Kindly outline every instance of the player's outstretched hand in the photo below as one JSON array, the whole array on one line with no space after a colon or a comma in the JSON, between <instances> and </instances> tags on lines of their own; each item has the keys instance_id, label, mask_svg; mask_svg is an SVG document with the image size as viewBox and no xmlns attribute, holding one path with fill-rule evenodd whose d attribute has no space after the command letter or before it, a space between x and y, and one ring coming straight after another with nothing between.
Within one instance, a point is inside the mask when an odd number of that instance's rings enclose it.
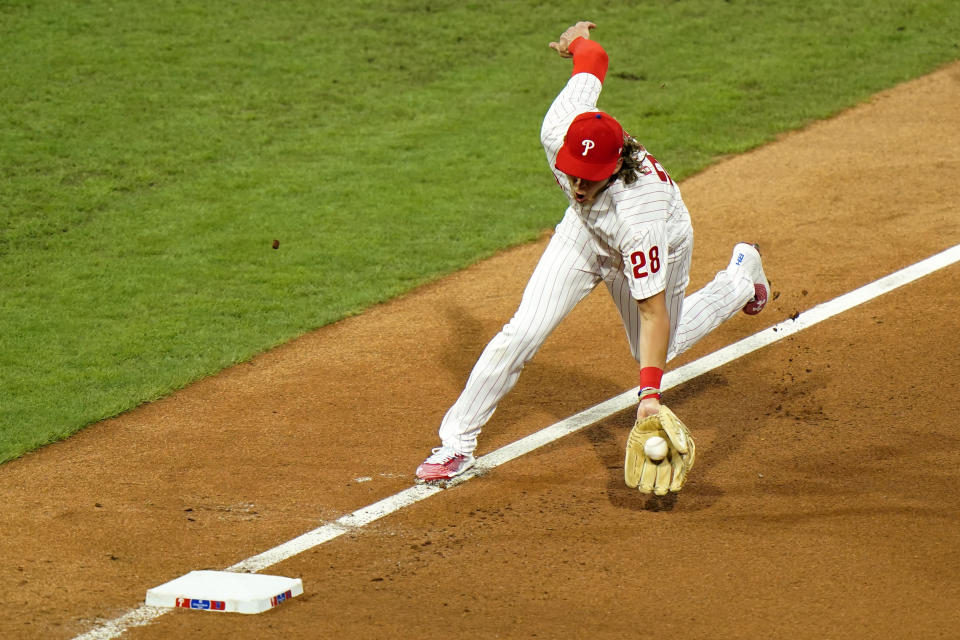
<instances>
[{"instance_id":1,"label":"player's outstretched hand","mask_svg":"<svg viewBox=\"0 0 960 640\"><path fill-rule=\"evenodd\" d=\"M624 469L625 484L629 487L636 488L642 493L653 493L659 496L665 495L669 492L680 492L695 461L695 445L688 429L666 405L660 405L658 413L638 419L627 439ZM666 458L658 462L649 458L644 449L647 440L658 435L668 442L668 452Z\"/></svg>"},{"instance_id":2,"label":"player's outstretched hand","mask_svg":"<svg viewBox=\"0 0 960 640\"><path fill-rule=\"evenodd\" d=\"M578 37L583 37L586 39L590 39L589 31L597 27L594 23L586 21L580 21L570 27L563 32L557 41L548 43L550 47L556 50L561 57L569 58L573 56L567 47Z\"/></svg>"}]
</instances>

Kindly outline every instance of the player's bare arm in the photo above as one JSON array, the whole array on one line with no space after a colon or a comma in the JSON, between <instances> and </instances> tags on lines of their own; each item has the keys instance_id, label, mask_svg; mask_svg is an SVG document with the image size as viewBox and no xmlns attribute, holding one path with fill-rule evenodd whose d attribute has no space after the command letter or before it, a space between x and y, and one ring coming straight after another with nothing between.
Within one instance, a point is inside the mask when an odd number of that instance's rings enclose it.
<instances>
[{"instance_id":1,"label":"player's bare arm","mask_svg":"<svg viewBox=\"0 0 960 640\"><path fill-rule=\"evenodd\" d=\"M586 21L580 21L565 30L558 39L558 41L550 42L549 46L557 51L560 56L566 58L574 57L569 50L569 46L576 38L581 37L590 40L590 30L597 28L594 23Z\"/></svg>"},{"instance_id":2,"label":"player's bare arm","mask_svg":"<svg viewBox=\"0 0 960 640\"><path fill-rule=\"evenodd\" d=\"M667 308L665 292L661 292L649 298L637 302L640 313L640 352L641 380L652 370L659 370L661 376L666 363L669 342L670 322L669 312ZM637 417L640 419L658 413L660 406L659 393L643 396L638 405ZM654 386L659 392L659 378Z\"/></svg>"}]
</instances>

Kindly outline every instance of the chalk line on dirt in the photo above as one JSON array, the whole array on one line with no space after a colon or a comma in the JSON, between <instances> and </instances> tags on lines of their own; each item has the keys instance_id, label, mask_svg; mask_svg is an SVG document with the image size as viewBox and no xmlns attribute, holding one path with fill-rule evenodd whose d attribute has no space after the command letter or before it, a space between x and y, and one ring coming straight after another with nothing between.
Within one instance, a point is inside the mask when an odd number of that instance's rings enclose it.
<instances>
[{"instance_id":1,"label":"chalk line on dirt","mask_svg":"<svg viewBox=\"0 0 960 640\"><path fill-rule=\"evenodd\" d=\"M665 373L662 384L663 389L674 387L753 352L941 269L960 261L960 245L956 245L928 258L824 303L683 366ZM268 550L227 567L227 571L255 573L443 491L441 487L429 485L415 485L398 493L348 514ZM450 483L448 487L463 483L492 469L633 406L638 389L634 388L494 451L479 458L474 468ZM118 637L130 628L147 625L171 609L143 605L77 636L73 640L109 640Z\"/></svg>"}]
</instances>

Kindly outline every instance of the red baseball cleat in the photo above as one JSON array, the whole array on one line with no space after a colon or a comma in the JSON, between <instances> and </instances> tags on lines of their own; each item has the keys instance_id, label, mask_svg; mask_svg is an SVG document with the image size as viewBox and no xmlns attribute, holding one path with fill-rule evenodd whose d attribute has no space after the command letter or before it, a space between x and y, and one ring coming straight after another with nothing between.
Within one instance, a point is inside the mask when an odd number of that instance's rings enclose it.
<instances>
[{"instance_id":1,"label":"red baseball cleat","mask_svg":"<svg viewBox=\"0 0 960 640\"><path fill-rule=\"evenodd\" d=\"M761 255L757 244L740 243L735 246L728 270L739 269L745 270L746 274L754 283L754 296L743 308L743 312L749 315L755 315L761 312L767 303L770 296L770 286L763 269Z\"/></svg>"},{"instance_id":2,"label":"red baseball cleat","mask_svg":"<svg viewBox=\"0 0 960 640\"><path fill-rule=\"evenodd\" d=\"M448 447L443 446L432 449L432 454L417 468L416 475L419 480L425 482L449 480L465 472L475 464L475 459L473 455L459 453Z\"/></svg>"}]
</instances>

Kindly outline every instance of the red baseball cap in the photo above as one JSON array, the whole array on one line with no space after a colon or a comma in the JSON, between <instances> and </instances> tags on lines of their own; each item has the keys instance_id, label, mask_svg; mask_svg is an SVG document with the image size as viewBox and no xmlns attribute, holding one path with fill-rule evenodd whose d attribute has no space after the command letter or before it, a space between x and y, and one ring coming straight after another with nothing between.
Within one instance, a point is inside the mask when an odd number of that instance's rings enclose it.
<instances>
[{"instance_id":1,"label":"red baseball cap","mask_svg":"<svg viewBox=\"0 0 960 640\"><path fill-rule=\"evenodd\" d=\"M555 167L560 171L571 176L592 181L604 180L612 175L620 158L623 142L623 129L616 119L603 112L587 112L577 116L568 128L563 144L556 159Z\"/></svg>"}]
</instances>

